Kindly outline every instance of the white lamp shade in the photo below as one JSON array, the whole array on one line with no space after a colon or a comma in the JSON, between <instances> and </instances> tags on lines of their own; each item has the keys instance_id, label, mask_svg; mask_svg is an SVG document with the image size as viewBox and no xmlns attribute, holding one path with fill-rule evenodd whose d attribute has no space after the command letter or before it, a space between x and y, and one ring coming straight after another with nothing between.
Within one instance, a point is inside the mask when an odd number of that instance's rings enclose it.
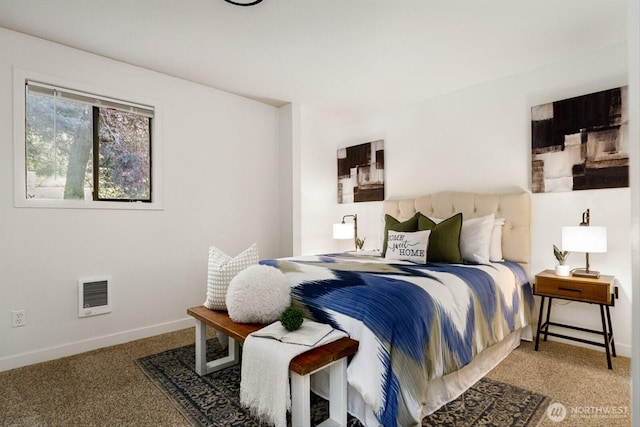
<instances>
[{"instance_id":1,"label":"white lamp shade","mask_svg":"<svg viewBox=\"0 0 640 427\"><path fill-rule=\"evenodd\" d=\"M333 224L333 239L354 239L354 223L339 223L337 224Z\"/></svg>"},{"instance_id":2,"label":"white lamp shade","mask_svg":"<svg viewBox=\"0 0 640 427\"><path fill-rule=\"evenodd\" d=\"M568 226L562 228L562 250L572 252L599 253L603 253L607 252L607 232L606 227L588 226Z\"/></svg>"}]
</instances>

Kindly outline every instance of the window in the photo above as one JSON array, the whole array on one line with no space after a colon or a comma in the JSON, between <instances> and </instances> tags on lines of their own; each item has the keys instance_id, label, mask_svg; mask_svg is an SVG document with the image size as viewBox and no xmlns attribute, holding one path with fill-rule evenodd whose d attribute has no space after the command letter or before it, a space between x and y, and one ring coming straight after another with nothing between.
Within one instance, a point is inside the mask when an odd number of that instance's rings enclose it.
<instances>
[{"instance_id":1,"label":"window","mask_svg":"<svg viewBox=\"0 0 640 427\"><path fill-rule=\"evenodd\" d=\"M25 199L58 200L81 200L115 202L152 202L152 136L154 107L109 98L33 81L26 79L24 132L25 154Z\"/></svg>"}]
</instances>

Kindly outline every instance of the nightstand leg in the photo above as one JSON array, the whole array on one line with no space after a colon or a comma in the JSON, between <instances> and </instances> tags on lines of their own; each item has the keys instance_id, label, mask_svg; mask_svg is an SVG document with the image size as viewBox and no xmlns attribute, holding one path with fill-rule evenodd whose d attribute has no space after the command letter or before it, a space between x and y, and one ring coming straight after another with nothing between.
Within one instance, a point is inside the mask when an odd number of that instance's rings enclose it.
<instances>
[{"instance_id":1,"label":"nightstand leg","mask_svg":"<svg viewBox=\"0 0 640 427\"><path fill-rule=\"evenodd\" d=\"M544 341L547 342L547 340L549 329L550 315L552 304L553 297L549 297L548 305L547 309L546 322L545 333L544 337Z\"/></svg>"},{"instance_id":2,"label":"nightstand leg","mask_svg":"<svg viewBox=\"0 0 640 427\"><path fill-rule=\"evenodd\" d=\"M543 310L544 308L545 296L541 296L541 299L540 308L538 321L536 338L535 349L535 351L538 351L539 344L539 340L541 332Z\"/></svg>"},{"instance_id":3,"label":"nightstand leg","mask_svg":"<svg viewBox=\"0 0 640 427\"><path fill-rule=\"evenodd\" d=\"M615 340L613 332L610 313L609 306L607 306L609 305L605 306L608 325L609 337L611 344L611 348L613 357L617 357L615 347Z\"/></svg>"},{"instance_id":4,"label":"nightstand leg","mask_svg":"<svg viewBox=\"0 0 640 427\"><path fill-rule=\"evenodd\" d=\"M602 323L603 332L604 340L604 344L606 352L607 359L608 369L612 369L612 368L609 339L609 335L607 331L607 324L605 318L605 312L603 304L600 304L601 319Z\"/></svg>"}]
</instances>

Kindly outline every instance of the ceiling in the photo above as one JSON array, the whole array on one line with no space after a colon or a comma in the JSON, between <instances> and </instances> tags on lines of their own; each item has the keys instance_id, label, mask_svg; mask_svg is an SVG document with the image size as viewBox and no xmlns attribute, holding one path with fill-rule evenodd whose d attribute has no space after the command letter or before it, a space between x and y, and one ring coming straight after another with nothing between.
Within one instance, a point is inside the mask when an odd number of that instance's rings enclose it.
<instances>
[{"instance_id":1,"label":"ceiling","mask_svg":"<svg viewBox=\"0 0 640 427\"><path fill-rule=\"evenodd\" d=\"M329 111L342 117L354 118L418 102L425 99L529 70L627 41L627 0L264 0L258 5L247 7L235 6L220 0L0 0L0 26L29 34L111 58L277 105L294 102Z\"/></svg>"}]
</instances>

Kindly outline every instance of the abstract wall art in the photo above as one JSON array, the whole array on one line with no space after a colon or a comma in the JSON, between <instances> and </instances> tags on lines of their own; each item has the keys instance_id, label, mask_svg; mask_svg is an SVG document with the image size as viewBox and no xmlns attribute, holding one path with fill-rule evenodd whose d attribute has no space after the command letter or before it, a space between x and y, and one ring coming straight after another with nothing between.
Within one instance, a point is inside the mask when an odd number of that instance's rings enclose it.
<instances>
[{"instance_id":1,"label":"abstract wall art","mask_svg":"<svg viewBox=\"0 0 640 427\"><path fill-rule=\"evenodd\" d=\"M628 187L629 181L627 86L535 106L531 108L532 144L531 170L532 176L532 192L536 193Z\"/></svg>"},{"instance_id":2,"label":"abstract wall art","mask_svg":"<svg viewBox=\"0 0 640 427\"><path fill-rule=\"evenodd\" d=\"M344 203L378 201L384 200L384 139L338 149L337 154L338 186L338 203Z\"/></svg>"}]
</instances>

